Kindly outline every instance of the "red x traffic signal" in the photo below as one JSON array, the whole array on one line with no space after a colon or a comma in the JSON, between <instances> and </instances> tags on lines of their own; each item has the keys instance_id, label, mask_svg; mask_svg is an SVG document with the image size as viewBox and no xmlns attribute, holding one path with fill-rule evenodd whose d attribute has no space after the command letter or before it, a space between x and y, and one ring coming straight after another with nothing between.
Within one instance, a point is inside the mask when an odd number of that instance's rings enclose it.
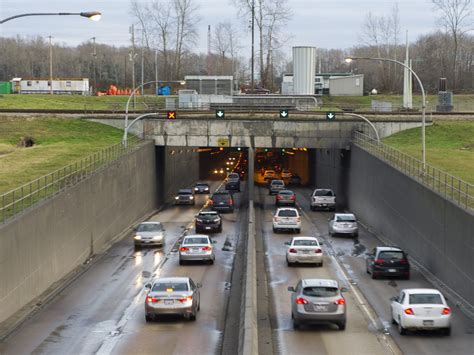
<instances>
[{"instance_id":1,"label":"red x traffic signal","mask_svg":"<svg viewBox=\"0 0 474 355\"><path fill-rule=\"evenodd\" d=\"M170 119L175 119L177 118L176 111L168 111L167 114L167 118Z\"/></svg>"}]
</instances>

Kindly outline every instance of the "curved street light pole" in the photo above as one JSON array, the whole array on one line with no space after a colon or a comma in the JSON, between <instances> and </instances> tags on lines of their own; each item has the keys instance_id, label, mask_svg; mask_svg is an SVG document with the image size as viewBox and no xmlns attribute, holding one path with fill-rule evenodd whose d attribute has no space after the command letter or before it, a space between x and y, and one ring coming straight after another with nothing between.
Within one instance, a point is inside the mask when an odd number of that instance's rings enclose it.
<instances>
[{"instance_id":1,"label":"curved street light pole","mask_svg":"<svg viewBox=\"0 0 474 355\"><path fill-rule=\"evenodd\" d=\"M366 122L368 123L375 133L375 135L378 143L379 141L380 143L380 138L377 130L374 124L369 120L365 117L361 115L353 113L350 113L344 112L343 115L347 115L357 117L362 119Z\"/></svg>"},{"instance_id":2,"label":"curved street light pole","mask_svg":"<svg viewBox=\"0 0 474 355\"><path fill-rule=\"evenodd\" d=\"M101 17L101 13L97 11L88 11L90 12L70 13L29 13L16 15L2 20L1 19L0 24L2 24L6 22L17 18L29 16L47 16L56 15L60 16L69 15L75 15L85 17L90 19L94 21L99 21Z\"/></svg>"},{"instance_id":3,"label":"curved street light pole","mask_svg":"<svg viewBox=\"0 0 474 355\"><path fill-rule=\"evenodd\" d=\"M344 60L349 63L353 60L375 60L391 62L398 64L409 70L416 79L420 87L422 94L422 169L424 173L426 170L426 136L425 132L426 122L426 97L424 88L422 82L418 76L410 67L403 63L399 61L392 59L387 58L367 57L348 57Z\"/></svg>"}]
</instances>

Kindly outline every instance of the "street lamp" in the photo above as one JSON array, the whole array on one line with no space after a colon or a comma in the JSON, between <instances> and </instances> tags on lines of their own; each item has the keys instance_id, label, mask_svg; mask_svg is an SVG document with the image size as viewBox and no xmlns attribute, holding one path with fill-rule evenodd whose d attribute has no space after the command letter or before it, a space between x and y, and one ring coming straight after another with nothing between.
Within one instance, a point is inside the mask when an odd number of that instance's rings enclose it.
<instances>
[{"instance_id":1,"label":"street lamp","mask_svg":"<svg viewBox=\"0 0 474 355\"><path fill-rule=\"evenodd\" d=\"M416 79L420 87L422 94L422 154L422 169L424 173L426 170L426 144L425 133L426 121L425 117L426 113L426 97L424 88L422 83L420 79L416 73L410 67L399 61L392 59L387 58L357 57L347 57L345 60L346 63L350 63L354 60L376 60L381 61L392 62L400 65L409 70Z\"/></svg>"},{"instance_id":2,"label":"street lamp","mask_svg":"<svg viewBox=\"0 0 474 355\"><path fill-rule=\"evenodd\" d=\"M61 16L68 15L77 15L79 16L88 18L93 21L99 21L101 18L101 13L97 11L88 11L90 12L70 13L29 13L17 15L4 19L0 21L0 25L6 22L17 18L29 16L44 16L57 15Z\"/></svg>"}]
</instances>

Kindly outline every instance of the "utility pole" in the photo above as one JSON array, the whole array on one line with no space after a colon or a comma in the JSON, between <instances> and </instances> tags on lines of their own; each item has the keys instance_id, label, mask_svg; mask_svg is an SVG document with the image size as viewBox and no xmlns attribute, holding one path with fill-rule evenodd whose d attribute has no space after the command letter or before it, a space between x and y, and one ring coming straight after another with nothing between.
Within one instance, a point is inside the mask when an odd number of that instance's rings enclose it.
<instances>
[{"instance_id":1,"label":"utility pole","mask_svg":"<svg viewBox=\"0 0 474 355\"><path fill-rule=\"evenodd\" d=\"M132 24L130 28L131 38L132 44L132 48L130 54L130 59L132 67L132 88L134 88L136 87L135 80L135 67L134 63L136 54L135 53L135 44L134 29L134 25ZM136 103L136 99L134 94L133 96L133 107L135 108Z\"/></svg>"},{"instance_id":2,"label":"utility pole","mask_svg":"<svg viewBox=\"0 0 474 355\"><path fill-rule=\"evenodd\" d=\"M144 86L143 88L144 80L144 30L142 27L141 34L141 83L142 93L143 95Z\"/></svg>"},{"instance_id":3,"label":"utility pole","mask_svg":"<svg viewBox=\"0 0 474 355\"><path fill-rule=\"evenodd\" d=\"M211 27L212 26L208 25L207 44L207 75L211 75L211 66L212 68L211 61Z\"/></svg>"},{"instance_id":4,"label":"utility pole","mask_svg":"<svg viewBox=\"0 0 474 355\"><path fill-rule=\"evenodd\" d=\"M158 50L155 50L155 82L156 80L155 87L155 95L158 95L159 84L158 83Z\"/></svg>"},{"instance_id":5,"label":"utility pole","mask_svg":"<svg viewBox=\"0 0 474 355\"><path fill-rule=\"evenodd\" d=\"M52 54L53 56L52 47L52 36L48 36L49 40L49 49L50 69L50 94L53 95L53 63Z\"/></svg>"},{"instance_id":6,"label":"utility pole","mask_svg":"<svg viewBox=\"0 0 474 355\"><path fill-rule=\"evenodd\" d=\"M97 92L97 87L96 72L97 68L96 61L97 56L96 49L96 37L92 37L93 43L93 54L92 52L93 58L93 75L94 85L92 93Z\"/></svg>"},{"instance_id":7,"label":"utility pole","mask_svg":"<svg viewBox=\"0 0 474 355\"><path fill-rule=\"evenodd\" d=\"M254 88L254 41L255 43L254 35L255 15L255 0L252 0L251 11L252 18L251 21L251 88L253 94Z\"/></svg>"}]
</instances>

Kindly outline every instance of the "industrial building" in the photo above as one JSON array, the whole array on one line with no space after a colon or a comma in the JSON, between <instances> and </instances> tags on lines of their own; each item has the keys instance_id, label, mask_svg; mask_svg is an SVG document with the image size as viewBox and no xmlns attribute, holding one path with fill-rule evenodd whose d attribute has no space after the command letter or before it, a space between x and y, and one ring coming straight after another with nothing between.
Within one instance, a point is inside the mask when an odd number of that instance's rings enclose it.
<instances>
[{"instance_id":1,"label":"industrial building","mask_svg":"<svg viewBox=\"0 0 474 355\"><path fill-rule=\"evenodd\" d=\"M191 90L195 90L198 94L205 95L233 95L233 76L218 76L196 75L185 76L186 89Z\"/></svg>"},{"instance_id":2,"label":"industrial building","mask_svg":"<svg viewBox=\"0 0 474 355\"><path fill-rule=\"evenodd\" d=\"M12 93L25 94L47 94L51 93L51 81L47 79L33 78L16 78L12 79ZM89 95L89 78L61 78L59 79L53 79L52 84L52 90L53 94L70 94Z\"/></svg>"}]
</instances>

